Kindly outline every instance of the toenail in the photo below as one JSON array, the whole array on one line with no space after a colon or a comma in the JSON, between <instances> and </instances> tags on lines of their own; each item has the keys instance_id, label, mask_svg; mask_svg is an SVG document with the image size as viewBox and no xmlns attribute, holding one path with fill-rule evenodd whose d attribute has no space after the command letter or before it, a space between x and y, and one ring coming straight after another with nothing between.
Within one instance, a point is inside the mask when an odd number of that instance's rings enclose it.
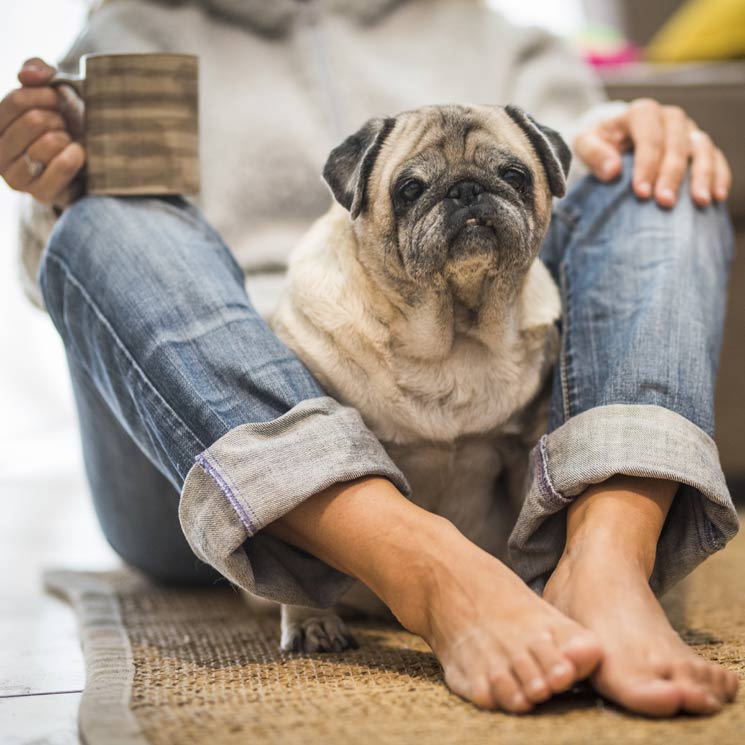
<instances>
[{"instance_id":1,"label":"toenail","mask_svg":"<svg viewBox=\"0 0 745 745\"><path fill-rule=\"evenodd\" d=\"M524 696L520 693L516 693L512 700L512 707L516 709L523 708L527 702Z\"/></svg>"},{"instance_id":2,"label":"toenail","mask_svg":"<svg viewBox=\"0 0 745 745\"><path fill-rule=\"evenodd\" d=\"M538 678L531 681L530 685L530 689L536 692L540 692L545 690L547 686L542 679Z\"/></svg>"},{"instance_id":3,"label":"toenail","mask_svg":"<svg viewBox=\"0 0 745 745\"><path fill-rule=\"evenodd\" d=\"M568 667L563 664L558 664L553 667L551 671L554 676L559 677L563 676L569 672Z\"/></svg>"},{"instance_id":4,"label":"toenail","mask_svg":"<svg viewBox=\"0 0 745 745\"><path fill-rule=\"evenodd\" d=\"M721 703L717 697L712 694L708 694L705 699L708 706L712 708L721 708Z\"/></svg>"}]
</instances>

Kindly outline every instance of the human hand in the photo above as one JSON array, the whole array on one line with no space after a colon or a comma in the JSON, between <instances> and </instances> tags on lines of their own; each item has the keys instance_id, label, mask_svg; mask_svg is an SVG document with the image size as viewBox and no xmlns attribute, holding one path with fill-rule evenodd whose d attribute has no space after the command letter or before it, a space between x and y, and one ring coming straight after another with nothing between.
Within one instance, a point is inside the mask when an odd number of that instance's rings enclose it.
<instances>
[{"instance_id":1,"label":"human hand","mask_svg":"<svg viewBox=\"0 0 745 745\"><path fill-rule=\"evenodd\" d=\"M85 150L77 140L82 134L83 102L67 85L53 88L48 84L57 71L37 57L26 61L18 75L22 87L11 91L0 103L0 174L12 189L30 194L41 202L63 208L81 194L81 185L77 177L85 162Z\"/></svg>"},{"instance_id":2,"label":"human hand","mask_svg":"<svg viewBox=\"0 0 745 745\"><path fill-rule=\"evenodd\" d=\"M714 144L708 134L700 130L681 108L674 106L664 106L651 99L643 98L633 101L624 113L606 120L578 134L573 141L574 151L598 179L609 182L620 174L622 166L621 153L633 148L635 152L633 182L634 193L641 199L654 198L660 206L671 208L677 200L679 189L690 162L691 172L691 193L693 201L702 208L714 201L724 201L728 196L732 178L730 168L724 155Z\"/></svg>"}]
</instances>

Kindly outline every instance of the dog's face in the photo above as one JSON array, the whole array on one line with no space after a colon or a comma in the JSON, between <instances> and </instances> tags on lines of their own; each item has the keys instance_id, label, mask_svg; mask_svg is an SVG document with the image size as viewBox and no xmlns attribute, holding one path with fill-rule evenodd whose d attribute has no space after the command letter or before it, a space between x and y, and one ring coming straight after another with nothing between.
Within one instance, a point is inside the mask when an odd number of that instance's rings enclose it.
<instances>
[{"instance_id":1,"label":"dog's face","mask_svg":"<svg viewBox=\"0 0 745 745\"><path fill-rule=\"evenodd\" d=\"M478 106L432 106L406 112L394 118L372 120L331 152L323 173L337 201L350 211L358 241L358 259L371 271L382 274L407 293L423 284L467 283L495 275L514 280L525 273L538 252L550 219L552 196L563 196L570 157L568 148L556 132L540 125L516 107Z\"/></svg>"}]
</instances>

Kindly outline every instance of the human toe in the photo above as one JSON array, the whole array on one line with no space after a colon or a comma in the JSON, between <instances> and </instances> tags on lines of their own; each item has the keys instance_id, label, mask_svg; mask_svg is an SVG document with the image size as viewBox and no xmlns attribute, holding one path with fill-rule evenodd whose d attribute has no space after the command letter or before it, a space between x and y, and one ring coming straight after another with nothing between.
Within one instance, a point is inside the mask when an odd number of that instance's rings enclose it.
<instances>
[{"instance_id":1,"label":"human toe","mask_svg":"<svg viewBox=\"0 0 745 745\"><path fill-rule=\"evenodd\" d=\"M488 677L493 700L496 706L504 711L517 714L526 713L532 709L533 705L527 697L514 674L508 668L492 672Z\"/></svg>"},{"instance_id":2,"label":"human toe","mask_svg":"<svg viewBox=\"0 0 745 745\"><path fill-rule=\"evenodd\" d=\"M682 706L682 694L679 686L675 681L663 678L657 670L646 673L617 665L610 665L603 663L591 679L593 685L599 693L625 708L636 713L654 717L669 717L678 713Z\"/></svg>"},{"instance_id":3,"label":"human toe","mask_svg":"<svg viewBox=\"0 0 745 745\"><path fill-rule=\"evenodd\" d=\"M540 667L544 677L554 693L558 693L567 689L579 678L577 670L571 660L561 652L553 636L549 631L533 639L529 646L531 652Z\"/></svg>"},{"instance_id":4,"label":"human toe","mask_svg":"<svg viewBox=\"0 0 745 745\"><path fill-rule=\"evenodd\" d=\"M546 680L539 664L529 651L525 650L513 655L511 661L512 670L528 700L532 703L540 703L550 698L552 691L551 687Z\"/></svg>"},{"instance_id":5,"label":"human toe","mask_svg":"<svg viewBox=\"0 0 745 745\"><path fill-rule=\"evenodd\" d=\"M724 674L725 688L727 695L727 700L731 702L734 701L737 696L739 685L739 679L733 672L721 669Z\"/></svg>"},{"instance_id":6,"label":"human toe","mask_svg":"<svg viewBox=\"0 0 745 745\"><path fill-rule=\"evenodd\" d=\"M586 678L596 669L603 659L603 650L599 642L593 633L585 630L572 629L568 632L559 634L559 647L564 656L571 661L576 671L577 681Z\"/></svg>"},{"instance_id":7,"label":"human toe","mask_svg":"<svg viewBox=\"0 0 745 745\"><path fill-rule=\"evenodd\" d=\"M701 659L677 661L672 667L672 681L678 685L681 693L681 709L692 714L712 714L720 710L724 702L724 698L717 690L714 672L711 665Z\"/></svg>"}]
</instances>

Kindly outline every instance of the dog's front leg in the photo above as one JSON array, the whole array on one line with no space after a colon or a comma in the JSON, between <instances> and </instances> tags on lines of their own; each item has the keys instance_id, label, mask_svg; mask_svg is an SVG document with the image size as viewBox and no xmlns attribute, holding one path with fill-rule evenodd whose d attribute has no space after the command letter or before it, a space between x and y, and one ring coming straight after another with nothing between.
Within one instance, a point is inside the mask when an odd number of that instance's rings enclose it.
<instances>
[{"instance_id":1,"label":"dog's front leg","mask_svg":"<svg viewBox=\"0 0 745 745\"><path fill-rule=\"evenodd\" d=\"M306 652L339 652L349 649L357 648L358 644L342 619L331 609L320 609L289 605L281 605L281 649L285 651Z\"/></svg>"}]
</instances>

